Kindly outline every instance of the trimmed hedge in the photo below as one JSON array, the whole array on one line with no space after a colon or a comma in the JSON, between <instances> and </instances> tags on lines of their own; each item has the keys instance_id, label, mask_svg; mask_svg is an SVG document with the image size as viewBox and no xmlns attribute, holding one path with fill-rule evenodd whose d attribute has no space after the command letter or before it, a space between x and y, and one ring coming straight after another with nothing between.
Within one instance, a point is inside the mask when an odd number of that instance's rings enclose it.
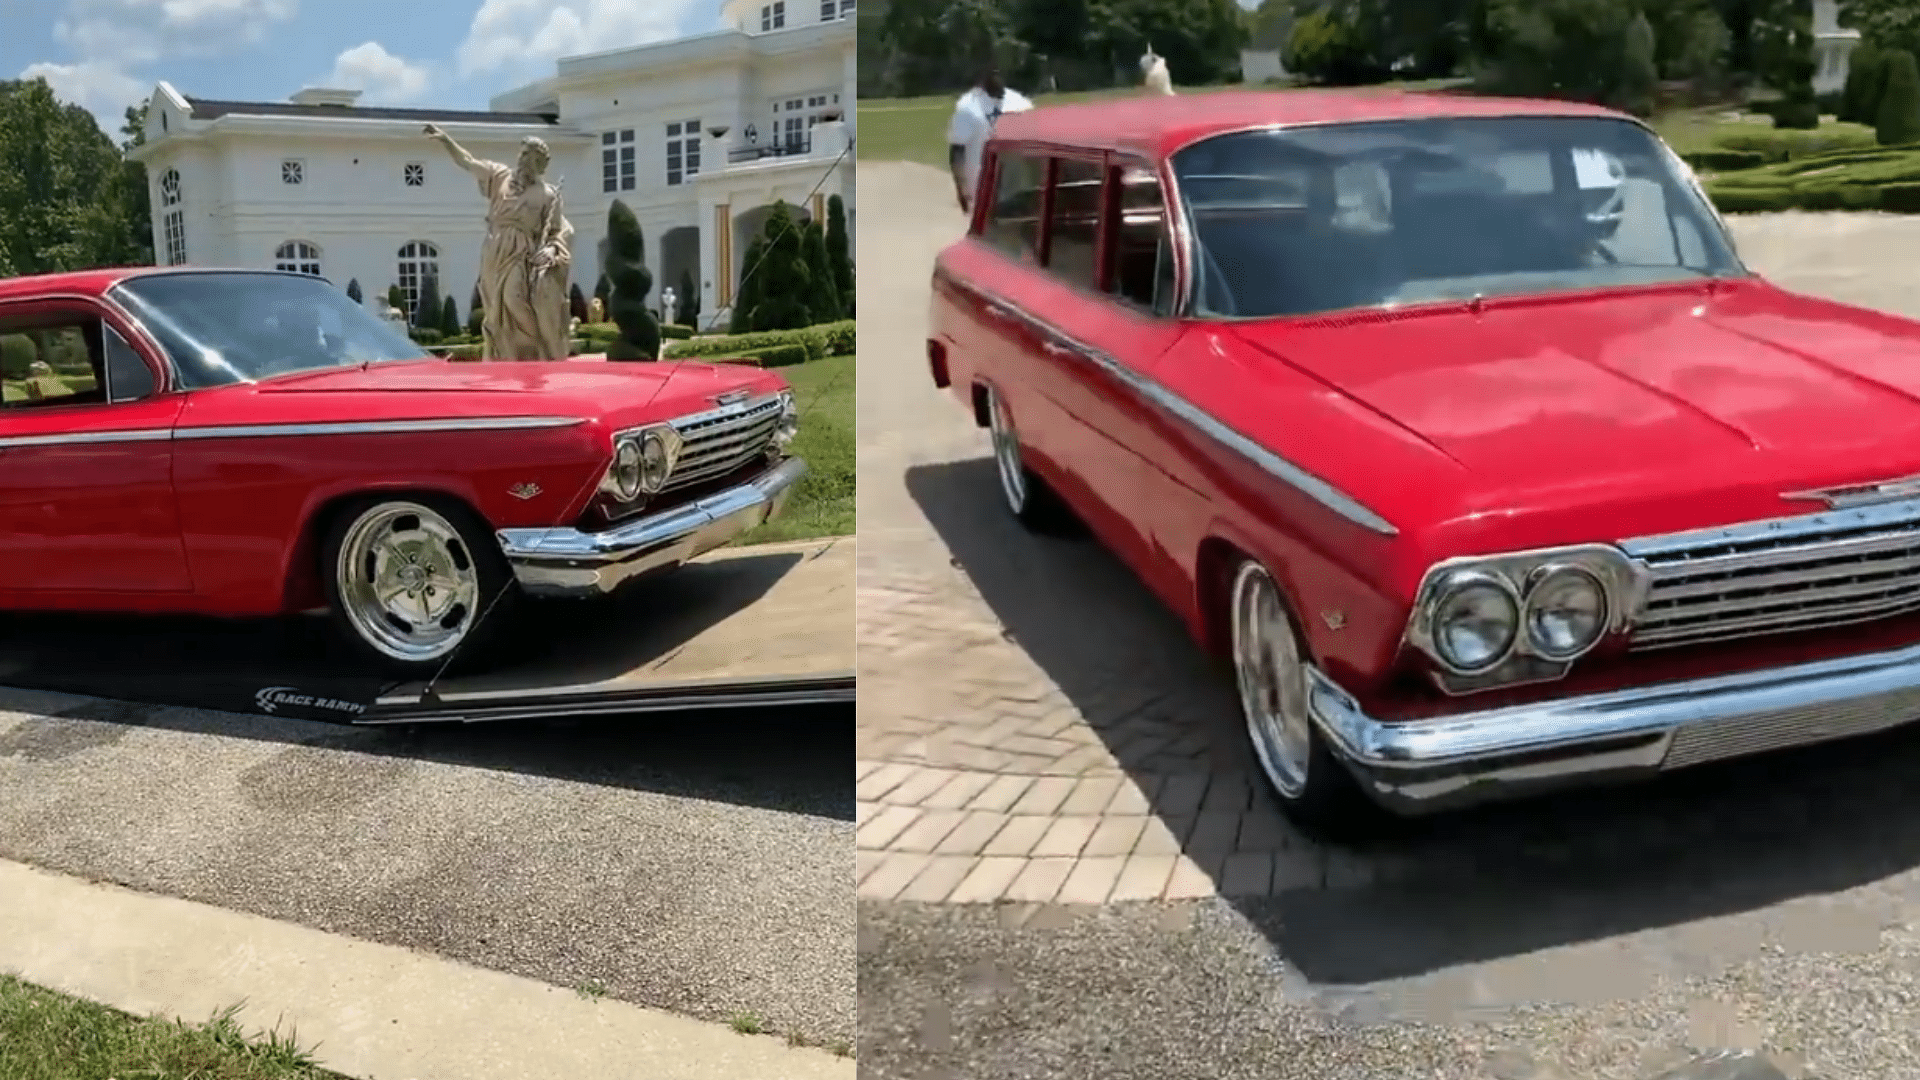
<instances>
[{"instance_id":1,"label":"trimmed hedge","mask_svg":"<svg viewBox=\"0 0 1920 1080\"><path fill-rule=\"evenodd\" d=\"M1688 165L1698 171L1719 173L1759 167L1769 163L1768 156L1754 151L1716 150L1682 155Z\"/></svg>"},{"instance_id":2,"label":"trimmed hedge","mask_svg":"<svg viewBox=\"0 0 1920 1080\"><path fill-rule=\"evenodd\" d=\"M660 328L662 338L669 340L684 340L690 338L694 335L693 327L677 324L663 324Z\"/></svg>"},{"instance_id":3,"label":"trimmed hedge","mask_svg":"<svg viewBox=\"0 0 1920 1080\"><path fill-rule=\"evenodd\" d=\"M1731 151L1758 154L1765 162L1774 163L1844 151L1873 148L1876 144L1875 134L1869 129L1825 127L1811 130L1784 128L1771 129L1742 125L1738 129L1719 133L1712 141L1714 151Z\"/></svg>"},{"instance_id":4,"label":"trimmed hedge","mask_svg":"<svg viewBox=\"0 0 1920 1080\"><path fill-rule=\"evenodd\" d=\"M1876 210L1899 213L1920 213L1920 144L1838 153L1742 171L1713 179L1707 186L1708 193L1722 213L1775 212L1789 210Z\"/></svg>"},{"instance_id":5,"label":"trimmed hedge","mask_svg":"<svg viewBox=\"0 0 1920 1080\"><path fill-rule=\"evenodd\" d=\"M721 336L697 336L677 341L667 348L669 358L695 359L719 356L752 354L757 350L798 343L806 348L809 360L817 360L828 356L851 355L856 349L856 322L850 319L796 330L784 330Z\"/></svg>"}]
</instances>

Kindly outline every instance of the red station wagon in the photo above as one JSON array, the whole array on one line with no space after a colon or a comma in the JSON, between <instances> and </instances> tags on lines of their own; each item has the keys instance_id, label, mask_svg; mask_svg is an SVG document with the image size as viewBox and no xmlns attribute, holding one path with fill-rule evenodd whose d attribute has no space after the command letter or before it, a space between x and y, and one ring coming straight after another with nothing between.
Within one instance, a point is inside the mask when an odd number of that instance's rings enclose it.
<instances>
[{"instance_id":1,"label":"red station wagon","mask_svg":"<svg viewBox=\"0 0 1920 1080\"><path fill-rule=\"evenodd\" d=\"M1558 784L1634 776L1883 729L1920 718L1920 323L1784 291L1748 272L1690 171L1640 122L1602 109L1565 103L1381 92L1213 93L1050 108L1003 117L989 149L970 233L938 258L928 347L932 376L989 428L1006 506L1026 524L1046 527L1070 509L1234 668L1253 753L1284 807L1305 824L1348 822L1361 794L1398 813L1421 812Z\"/></svg>"},{"instance_id":2,"label":"red station wagon","mask_svg":"<svg viewBox=\"0 0 1920 1080\"><path fill-rule=\"evenodd\" d=\"M785 453L799 422L791 390L775 372L695 363L615 364L588 361L455 363L433 357L322 279L286 273L171 269L103 270L0 282L0 609L266 616L326 607L344 638L372 663L404 675L432 675L456 660L477 661L501 640L518 596L589 597L612 592L643 573L675 567L777 514L806 467Z\"/></svg>"}]
</instances>

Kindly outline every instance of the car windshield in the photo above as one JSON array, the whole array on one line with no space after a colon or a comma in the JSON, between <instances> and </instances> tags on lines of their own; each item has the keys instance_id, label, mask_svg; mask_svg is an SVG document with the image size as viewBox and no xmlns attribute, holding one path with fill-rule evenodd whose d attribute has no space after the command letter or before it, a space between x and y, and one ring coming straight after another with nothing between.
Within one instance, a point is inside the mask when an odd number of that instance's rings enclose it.
<instances>
[{"instance_id":1,"label":"car windshield","mask_svg":"<svg viewBox=\"0 0 1920 1080\"><path fill-rule=\"evenodd\" d=\"M254 272L195 272L136 276L115 287L110 294L152 333L172 359L184 389L194 389L256 381L289 374L391 361L426 359L428 355L397 328L377 317L321 278L290 274Z\"/></svg>"},{"instance_id":2,"label":"car windshield","mask_svg":"<svg viewBox=\"0 0 1920 1080\"><path fill-rule=\"evenodd\" d=\"M1514 117L1353 123L1234 133L1209 138L1177 153L1172 161L1196 246L1194 303L1199 314L1218 317L1269 317L1585 288L1649 284L1745 273L1696 183L1667 146L1638 124L1608 118Z\"/></svg>"}]
</instances>

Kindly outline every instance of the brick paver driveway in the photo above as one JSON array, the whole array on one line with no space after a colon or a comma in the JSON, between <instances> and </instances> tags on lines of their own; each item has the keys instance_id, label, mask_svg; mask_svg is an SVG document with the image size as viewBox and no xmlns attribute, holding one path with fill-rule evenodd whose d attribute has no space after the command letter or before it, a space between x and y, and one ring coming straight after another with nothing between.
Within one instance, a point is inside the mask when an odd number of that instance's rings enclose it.
<instances>
[{"instance_id":1,"label":"brick paver driveway","mask_svg":"<svg viewBox=\"0 0 1920 1080\"><path fill-rule=\"evenodd\" d=\"M1266 896L1347 885L1471 879L1481 888L1540 874L1628 867L1729 879L1754 894L1730 906L1813 891L1804 857L1782 855L1781 829L1834 859L1821 884L1838 888L1920 860L1920 819L1906 814L1863 837L1856 825L1912 788L1920 773L1879 741L1703 771L1698 776L1612 793L1589 793L1444 818L1367 852L1322 848L1293 831L1254 782L1227 680L1118 563L1091 542L1029 537L1003 514L983 433L926 377L923 330L932 257L964 228L943 175L901 162L860 165L863 204L859 405L859 892L864 899L1088 905L1120 900ZM1920 295L1873 267L1899 267L1920 242L1920 220L1861 216L1782 215L1736 223L1747 261L1788 285L1920 315ZM1898 733L1890 745L1914 746L1916 736Z\"/></svg>"}]
</instances>

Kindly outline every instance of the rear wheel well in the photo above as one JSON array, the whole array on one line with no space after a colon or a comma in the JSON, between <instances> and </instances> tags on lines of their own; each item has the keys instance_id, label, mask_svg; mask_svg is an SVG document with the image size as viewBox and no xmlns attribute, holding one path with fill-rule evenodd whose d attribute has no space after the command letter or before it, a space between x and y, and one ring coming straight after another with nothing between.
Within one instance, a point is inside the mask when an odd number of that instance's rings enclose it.
<instances>
[{"instance_id":1,"label":"rear wheel well","mask_svg":"<svg viewBox=\"0 0 1920 1080\"><path fill-rule=\"evenodd\" d=\"M283 602L287 610L304 610L325 604L326 591L321 578L320 553L326 534L353 505L370 500L398 500L411 499L450 503L484 523L486 518L464 498L443 490L422 488L418 489L365 490L345 493L329 498L310 515L295 546L283 593Z\"/></svg>"}]
</instances>

